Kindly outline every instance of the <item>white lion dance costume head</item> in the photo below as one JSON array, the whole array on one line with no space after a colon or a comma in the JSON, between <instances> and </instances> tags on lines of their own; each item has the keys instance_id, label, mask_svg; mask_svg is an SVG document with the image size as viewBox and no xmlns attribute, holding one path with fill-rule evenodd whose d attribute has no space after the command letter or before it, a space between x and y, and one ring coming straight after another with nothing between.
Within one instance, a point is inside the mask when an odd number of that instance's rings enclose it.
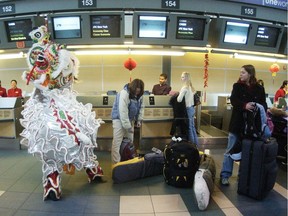
<instances>
[{"instance_id":1,"label":"white lion dance costume head","mask_svg":"<svg viewBox=\"0 0 288 216\"><path fill-rule=\"evenodd\" d=\"M102 119L96 119L95 112L92 112L92 105L88 104L84 105L76 100L76 92L72 91L72 85L75 77L77 77L79 64L78 59L69 52L59 45L49 41L49 33L44 25L29 33L34 43L28 52L27 61L30 71L24 72L22 78L27 81L27 86L31 82L35 86L34 91L29 99L26 103L22 112L23 117L20 121L24 129L21 135L23 138L20 143L28 147L28 152L37 157L42 163L44 195L43 199L59 200L61 196L61 179L59 174L64 171L72 173L75 169L80 170L84 168L88 176L88 181L91 182L95 179L102 176L103 172L97 160L94 150L97 146L96 142L97 132Z\"/></svg>"}]
</instances>

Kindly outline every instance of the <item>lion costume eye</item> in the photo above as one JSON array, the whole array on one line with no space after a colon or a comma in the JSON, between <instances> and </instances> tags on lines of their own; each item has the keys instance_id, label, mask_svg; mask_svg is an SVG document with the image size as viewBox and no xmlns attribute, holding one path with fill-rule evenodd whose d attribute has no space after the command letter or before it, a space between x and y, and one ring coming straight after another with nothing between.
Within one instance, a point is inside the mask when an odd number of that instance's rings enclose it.
<instances>
[{"instance_id":1,"label":"lion costume eye","mask_svg":"<svg viewBox=\"0 0 288 216\"><path fill-rule=\"evenodd\" d=\"M38 39L42 37L42 36L41 32L36 32L34 35L34 37L38 38Z\"/></svg>"}]
</instances>

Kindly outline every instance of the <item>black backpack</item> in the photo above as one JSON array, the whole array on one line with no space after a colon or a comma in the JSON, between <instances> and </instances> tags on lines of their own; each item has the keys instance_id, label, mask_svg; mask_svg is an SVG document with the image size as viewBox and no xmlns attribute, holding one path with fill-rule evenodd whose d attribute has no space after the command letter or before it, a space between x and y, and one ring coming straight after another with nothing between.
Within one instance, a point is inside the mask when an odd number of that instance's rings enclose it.
<instances>
[{"instance_id":1,"label":"black backpack","mask_svg":"<svg viewBox=\"0 0 288 216\"><path fill-rule=\"evenodd\" d=\"M255 105L253 111L247 111L243 113L245 123L244 132L244 138L254 139L265 140L271 136L271 132L267 124L267 118L266 113L263 113L265 116L266 121L264 122L262 121L261 116L261 109L257 106L262 106L260 105L255 103Z\"/></svg>"},{"instance_id":2,"label":"black backpack","mask_svg":"<svg viewBox=\"0 0 288 216\"><path fill-rule=\"evenodd\" d=\"M177 187L193 187L194 178L195 174L199 167L200 159L199 152L196 145L189 141L178 138L178 140L174 141L166 145L164 151L164 164L163 173L165 182L170 185Z\"/></svg>"}]
</instances>

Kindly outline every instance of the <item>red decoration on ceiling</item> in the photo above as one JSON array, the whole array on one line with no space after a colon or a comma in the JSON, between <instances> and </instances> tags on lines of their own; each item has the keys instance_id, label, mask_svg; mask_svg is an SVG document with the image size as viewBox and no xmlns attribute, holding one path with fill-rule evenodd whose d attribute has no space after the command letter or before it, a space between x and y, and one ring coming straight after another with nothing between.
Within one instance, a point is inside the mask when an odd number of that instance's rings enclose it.
<instances>
[{"instance_id":1,"label":"red decoration on ceiling","mask_svg":"<svg viewBox=\"0 0 288 216\"><path fill-rule=\"evenodd\" d=\"M275 74L275 76L278 71L279 73L280 67L278 64L275 63L271 65L269 69L272 74L272 77L274 72Z\"/></svg>"},{"instance_id":2,"label":"red decoration on ceiling","mask_svg":"<svg viewBox=\"0 0 288 216\"><path fill-rule=\"evenodd\" d=\"M277 64L275 63L271 65L269 69L272 74L273 80L273 85L274 83L274 77L276 77L276 73L279 72L280 68L281 67Z\"/></svg>"},{"instance_id":3,"label":"red decoration on ceiling","mask_svg":"<svg viewBox=\"0 0 288 216\"><path fill-rule=\"evenodd\" d=\"M124 67L130 71L134 69L134 67L135 69L137 65L136 60L135 62L132 58L128 58L124 63Z\"/></svg>"},{"instance_id":4,"label":"red decoration on ceiling","mask_svg":"<svg viewBox=\"0 0 288 216\"><path fill-rule=\"evenodd\" d=\"M209 59L209 55L207 54L205 54L204 65L204 77L203 75L204 83L204 88L208 87L208 71Z\"/></svg>"},{"instance_id":5,"label":"red decoration on ceiling","mask_svg":"<svg viewBox=\"0 0 288 216\"><path fill-rule=\"evenodd\" d=\"M136 68L137 65L136 60L135 62L132 58L128 58L124 63L124 67L129 70L130 74L130 83L132 80L132 76L131 78L132 71L135 67Z\"/></svg>"},{"instance_id":6,"label":"red decoration on ceiling","mask_svg":"<svg viewBox=\"0 0 288 216\"><path fill-rule=\"evenodd\" d=\"M204 73L203 77L204 81L204 89L203 97L204 97L203 101L206 102L206 90L205 88L208 87L208 74L209 76L208 71L209 59L209 55L207 54L205 54L204 59Z\"/></svg>"}]
</instances>

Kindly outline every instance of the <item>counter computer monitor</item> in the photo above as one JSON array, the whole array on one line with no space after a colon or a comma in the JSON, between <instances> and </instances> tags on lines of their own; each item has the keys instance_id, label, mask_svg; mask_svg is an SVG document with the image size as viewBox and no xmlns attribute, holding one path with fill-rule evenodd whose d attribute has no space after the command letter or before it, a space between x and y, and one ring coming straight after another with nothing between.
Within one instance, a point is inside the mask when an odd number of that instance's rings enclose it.
<instances>
[{"instance_id":1,"label":"counter computer monitor","mask_svg":"<svg viewBox=\"0 0 288 216\"><path fill-rule=\"evenodd\" d=\"M121 36L121 15L112 14L110 15L91 15L90 18L90 24L91 38L120 38Z\"/></svg>"},{"instance_id":2,"label":"counter computer monitor","mask_svg":"<svg viewBox=\"0 0 288 216\"><path fill-rule=\"evenodd\" d=\"M67 39L80 38L82 37L81 22L81 17L76 15L67 16L60 16L52 17L53 39Z\"/></svg>"},{"instance_id":3,"label":"counter computer monitor","mask_svg":"<svg viewBox=\"0 0 288 216\"><path fill-rule=\"evenodd\" d=\"M226 43L247 44L249 34L250 24L243 22L226 21L225 29L224 33L223 42Z\"/></svg>"},{"instance_id":4,"label":"counter computer monitor","mask_svg":"<svg viewBox=\"0 0 288 216\"><path fill-rule=\"evenodd\" d=\"M6 32L7 36L7 40L8 42L25 41L30 41L31 39L29 35L29 34L32 30L32 22L31 18L24 19L10 20L4 21L5 25Z\"/></svg>"},{"instance_id":5,"label":"counter computer monitor","mask_svg":"<svg viewBox=\"0 0 288 216\"><path fill-rule=\"evenodd\" d=\"M195 15L175 15L175 26L172 19L171 24L171 26L174 26L175 31L174 38L177 40L174 40L174 44L177 45L198 46L206 46L208 43L208 37L209 27L210 17L201 16Z\"/></svg>"},{"instance_id":6,"label":"counter computer monitor","mask_svg":"<svg viewBox=\"0 0 288 216\"><path fill-rule=\"evenodd\" d=\"M218 18L213 18L210 24L209 33L209 37L208 41L210 45L214 48L235 49L249 50L249 48L252 48L251 32L253 26L251 22L234 19Z\"/></svg>"},{"instance_id":7,"label":"counter computer monitor","mask_svg":"<svg viewBox=\"0 0 288 216\"><path fill-rule=\"evenodd\" d=\"M2 31L0 31L0 48L3 49L27 48L32 46L32 42L31 38L29 34L33 29L42 25L45 25L45 19L44 17L36 16L26 16L25 18L21 17L0 19L0 29L2 29Z\"/></svg>"},{"instance_id":8,"label":"counter computer monitor","mask_svg":"<svg viewBox=\"0 0 288 216\"><path fill-rule=\"evenodd\" d=\"M135 12L133 16L133 33L132 37L135 44L152 44L163 45L168 43L168 28L169 16L168 14L154 13L147 13Z\"/></svg>"},{"instance_id":9,"label":"counter computer monitor","mask_svg":"<svg viewBox=\"0 0 288 216\"><path fill-rule=\"evenodd\" d=\"M165 39L167 36L167 16L145 15L139 15L138 20L138 37L141 38L154 38Z\"/></svg>"},{"instance_id":10,"label":"counter computer monitor","mask_svg":"<svg viewBox=\"0 0 288 216\"><path fill-rule=\"evenodd\" d=\"M267 24L257 24L256 30L254 38L254 47L253 47L255 51L268 52L278 53L281 42L282 37L283 35L283 31L284 31L282 26L271 25Z\"/></svg>"}]
</instances>

